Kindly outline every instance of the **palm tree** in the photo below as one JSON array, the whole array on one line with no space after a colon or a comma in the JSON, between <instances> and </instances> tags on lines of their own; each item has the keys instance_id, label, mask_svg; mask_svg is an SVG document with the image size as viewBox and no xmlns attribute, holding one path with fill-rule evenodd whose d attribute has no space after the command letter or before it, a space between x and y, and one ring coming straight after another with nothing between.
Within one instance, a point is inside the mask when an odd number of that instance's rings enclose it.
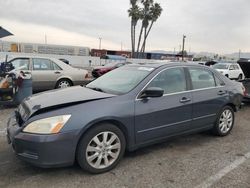
<instances>
[{"instance_id":1,"label":"palm tree","mask_svg":"<svg viewBox=\"0 0 250 188\"><path fill-rule=\"evenodd\" d=\"M132 53L132 57L134 57L135 49L135 43L136 27L137 23L141 16L140 17L141 11L138 5L137 4L138 0L130 0L131 7L128 11L129 15L130 18L131 16L131 39Z\"/></svg>"},{"instance_id":2,"label":"palm tree","mask_svg":"<svg viewBox=\"0 0 250 188\"><path fill-rule=\"evenodd\" d=\"M161 15L162 9L159 3L154 3L154 0L140 0L140 2L142 6L142 9L138 4L138 0L130 0L131 7L128 11L129 15L130 18L131 16L131 39L132 53L132 57L135 57L135 51L136 53L136 57L139 58L141 53L145 52L146 41L149 34L151 30L153 25ZM137 49L135 49L136 27L136 26L139 20L141 20L141 26L139 35L137 43ZM143 35L143 40L142 38ZM141 44L142 41L142 46Z\"/></svg>"},{"instance_id":3,"label":"palm tree","mask_svg":"<svg viewBox=\"0 0 250 188\"><path fill-rule=\"evenodd\" d=\"M139 52L141 41L143 31L144 29L144 35L146 35L146 31L149 24L150 16L150 7L152 6L153 2L153 0L141 0L142 6L143 4L143 9L141 11L140 18L142 21L139 37L137 47L137 58L141 57L140 56Z\"/></svg>"},{"instance_id":4,"label":"palm tree","mask_svg":"<svg viewBox=\"0 0 250 188\"><path fill-rule=\"evenodd\" d=\"M150 25L147 31L148 24L144 29L144 40L142 45L141 52L144 53L145 51L146 41L149 34L151 30L153 25L157 20L160 16L162 12L163 9L162 8L159 3L157 3L153 4L150 8L149 16L148 17L148 21L150 21Z\"/></svg>"}]
</instances>

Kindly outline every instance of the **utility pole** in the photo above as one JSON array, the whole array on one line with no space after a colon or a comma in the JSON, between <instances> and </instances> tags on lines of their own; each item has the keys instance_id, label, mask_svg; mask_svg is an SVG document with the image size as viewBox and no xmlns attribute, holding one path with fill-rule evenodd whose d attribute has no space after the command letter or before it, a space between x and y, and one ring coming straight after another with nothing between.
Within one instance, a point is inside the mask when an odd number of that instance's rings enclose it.
<instances>
[{"instance_id":1,"label":"utility pole","mask_svg":"<svg viewBox=\"0 0 250 188\"><path fill-rule=\"evenodd\" d=\"M123 51L123 43L121 41L121 51Z\"/></svg>"},{"instance_id":2,"label":"utility pole","mask_svg":"<svg viewBox=\"0 0 250 188\"><path fill-rule=\"evenodd\" d=\"M185 44L185 40L186 36L184 35L183 34L183 38L182 51L182 61L184 61L184 54Z\"/></svg>"},{"instance_id":3,"label":"utility pole","mask_svg":"<svg viewBox=\"0 0 250 188\"><path fill-rule=\"evenodd\" d=\"M103 38L99 37L99 50L101 50L101 45L102 39Z\"/></svg>"},{"instance_id":4,"label":"utility pole","mask_svg":"<svg viewBox=\"0 0 250 188\"><path fill-rule=\"evenodd\" d=\"M45 44L47 44L47 35L45 33Z\"/></svg>"},{"instance_id":5,"label":"utility pole","mask_svg":"<svg viewBox=\"0 0 250 188\"><path fill-rule=\"evenodd\" d=\"M239 60L241 57L241 50L239 48Z\"/></svg>"}]
</instances>

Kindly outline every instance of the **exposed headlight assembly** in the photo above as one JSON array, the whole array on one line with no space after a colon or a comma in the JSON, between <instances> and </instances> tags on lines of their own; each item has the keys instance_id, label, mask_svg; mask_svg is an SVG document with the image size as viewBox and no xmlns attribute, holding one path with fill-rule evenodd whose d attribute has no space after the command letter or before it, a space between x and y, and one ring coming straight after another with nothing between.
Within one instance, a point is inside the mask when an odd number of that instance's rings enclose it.
<instances>
[{"instance_id":1,"label":"exposed headlight assembly","mask_svg":"<svg viewBox=\"0 0 250 188\"><path fill-rule=\"evenodd\" d=\"M59 132L63 127L67 121L68 121L71 116L72 115L63 115L59 116L56 116L43 119L37 120L33 122L32 122L26 126L23 130L23 132L29 133L44 134L55 134Z\"/></svg>"}]
</instances>

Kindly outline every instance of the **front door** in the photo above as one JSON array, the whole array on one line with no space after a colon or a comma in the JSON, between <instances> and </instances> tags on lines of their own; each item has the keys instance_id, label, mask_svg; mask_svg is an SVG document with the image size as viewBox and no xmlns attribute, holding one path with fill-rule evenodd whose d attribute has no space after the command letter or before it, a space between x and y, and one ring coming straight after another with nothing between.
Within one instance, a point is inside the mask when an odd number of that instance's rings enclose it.
<instances>
[{"instance_id":1,"label":"front door","mask_svg":"<svg viewBox=\"0 0 250 188\"><path fill-rule=\"evenodd\" d=\"M184 70L183 68L169 68L159 73L149 84L146 88L153 87L158 87L164 89L164 96L156 98L140 99L136 99L135 106L135 120L136 142L138 144L146 143L183 132L187 131L191 125L192 101L192 97L190 91L187 91L187 85Z\"/></svg>"},{"instance_id":2,"label":"front door","mask_svg":"<svg viewBox=\"0 0 250 188\"><path fill-rule=\"evenodd\" d=\"M55 71L53 65L53 64L49 59L39 58L33 58L32 61L32 66L33 70L32 70L33 88L35 90L41 90L54 89L58 75Z\"/></svg>"}]
</instances>

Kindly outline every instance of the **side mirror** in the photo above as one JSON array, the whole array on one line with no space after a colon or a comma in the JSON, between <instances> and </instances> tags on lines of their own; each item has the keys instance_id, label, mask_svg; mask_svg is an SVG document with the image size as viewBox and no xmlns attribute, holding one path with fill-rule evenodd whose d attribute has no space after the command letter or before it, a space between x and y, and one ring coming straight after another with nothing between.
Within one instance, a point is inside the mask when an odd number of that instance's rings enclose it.
<instances>
[{"instance_id":1,"label":"side mirror","mask_svg":"<svg viewBox=\"0 0 250 188\"><path fill-rule=\"evenodd\" d=\"M140 98L156 97L160 97L163 96L164 92L165 91L161 88L157 87L151 87L146 89L141 93Z\"/></svg>"}]
</instances>

